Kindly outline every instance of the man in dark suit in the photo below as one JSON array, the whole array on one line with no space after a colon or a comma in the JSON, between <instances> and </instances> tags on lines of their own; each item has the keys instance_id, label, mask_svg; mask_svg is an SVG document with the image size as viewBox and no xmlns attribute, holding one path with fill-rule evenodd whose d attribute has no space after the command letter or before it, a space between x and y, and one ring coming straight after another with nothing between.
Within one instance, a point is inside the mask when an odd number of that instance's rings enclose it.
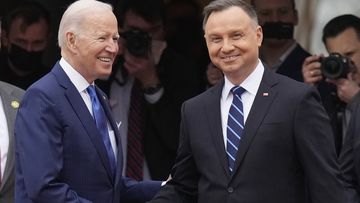
<instances>
[{"instance_id":1,"label":"man in dark suit","mask_svg":"<svg viewBox=\"0 0 360 203\"><path fill-rule=\"evenodd\" d=\"M348 200L345 202L350 203L360 203L360 158L359 154L360 144L360 137L359 139L360 131L360 127L359 123L360 115L360 97L356 97L354 102L353 100L352 111L353 109L347 132L344 141L343 147L340 154L339 158L339 162L340 162L344 180L344 185L346 189L346 193Z\"/></svg>"},{"instance_id":2,"label":"man in dark suit","mask_svg":"<svg viewBox=\"0 0 360 203\"><path fill-rule=\"evenodd\" d=\"M15 178L15 157L14 130L14 124L17 111L22 97L24 93L24 90L7 83L0 81L0 146L0 202L10 203L14 202L14 190L15 186L14 182Z\"/></svg>"},{"instance_id":3,"label":"man in dark suit","mask_svg":"<svg viewBox=\"0 0 360 203\"><path fill-rule=\"evenodd\" d=\"M298 81L303 81L302 72L302 64L306 57L311 55L298 44L294 38L294 27L298 24L299 18L295 3L295 0L252 0L251 3L255 8L259 19L259 23L263 28L264 36L264 40L260 50L260 59L273 70L280 74L287 76Z\"/></svg>"},{"instance_id":4,"label":"man in dark suit","mask_svg":"<svg viewBox=\"0 0 360 203\"><path fill-rule=\"evenodd\" d=\"M16 155L16 177L15 202L21 203L30 202L53 202L88 202L107 203L130 202L143 202L152 197L160 187L160 182L151 181L145 182L137 182L122 176L123 157L119 132L110 112L106 95L93 85L95 79L109 75L118 50L118 41L119 37L117 21L110 5L94 0L83 0L72 3L65 12L60 22L58 39L62 57L49 73L31 86L27 91L19 109L15 125Z\"/></svg>"},{"instance_id":5,"label":"man in dark suit","mask_svg":"<svg viewBox=\"0 0 360 203\"><path fill-rule=\"evenodd\" d=\"M259 58L259 48L262 42L262 28L258 25L255 11L246 3L240 0L215 0L204 8L204 24L205 37L212 62L223 71L225 76L223 81L200 95L185 102L182 107L182 117L180 141L176 161L171 174L173 179L162 188L151 203L176 202L217 202L258 203L262 202L273 203L301 203L309 201L319 203L344 203L343 187L339 178L340 174L338 166L328 118L321 104L319 95L314 88L275 73L265 68ZM233 95L234 88L245 90L241 95Z\"/></svg>"},{"instance_id":6,"label":"man in dark suit","mask_svg":"<svg viewBox=\"0 0 360 203\"><path fill-rule=\"evenodd\" d=\"M331 120L337 151L340 152L350 119L352 110L355 102L360 95L360 34L360 18L351 14L343 14L332 19L324 26L322 39L328 53L335 53L347 58L351 61L350 65L349 74L336 78L331 79L324 77L320 62L324 56L322 55L313 55L305 59L303 66L303 71L304 81L309 84L317 86L323 101L326 110Z\"/></svg>"}]
</instances>

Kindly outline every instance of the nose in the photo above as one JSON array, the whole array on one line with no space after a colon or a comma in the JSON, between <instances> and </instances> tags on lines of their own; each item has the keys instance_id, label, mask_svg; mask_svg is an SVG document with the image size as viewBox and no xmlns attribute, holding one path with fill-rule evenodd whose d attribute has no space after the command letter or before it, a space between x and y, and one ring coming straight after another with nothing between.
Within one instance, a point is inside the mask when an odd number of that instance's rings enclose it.
<instances>
[{"instance_id":1,"label":"nose","mask_svg":"<svg viewBox=\"0 0 360 203\"><path fill-rule=\"evenodd\" d=\"M276 13L278 12L272 12L272 14L268 17L268 21L271 22L278 22L280 19L278 14Z\"/></svg>"},{"instance_id":2,"label":"nose","mask_svg":"<svg viewBox=\"0 0 360 203\"><path fill-rule=\"evenodd\" d=\"M228 52L233 50L234 48L233 42L229 39L224 39L223 45L222 47L222 51L224 52Z\"/></svg>"},{"instance_id":3,"label":"nose","mask_svg":"<svg viewBox=\"0 0 360 203\"><path fill-rule=\"evenodd\" d=\"M118 42L113 40L112 40L108 43L108 47L107 45L106 50L112 53L114 53L118 52L119 47L118 46Z\"/></svg>"}]
</instances>

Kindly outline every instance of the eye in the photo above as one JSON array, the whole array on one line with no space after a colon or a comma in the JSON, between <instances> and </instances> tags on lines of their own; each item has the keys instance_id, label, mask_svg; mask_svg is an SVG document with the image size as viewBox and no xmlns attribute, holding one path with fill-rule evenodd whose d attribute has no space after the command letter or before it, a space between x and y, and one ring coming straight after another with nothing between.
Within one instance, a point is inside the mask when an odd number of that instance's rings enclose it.
<instances>
[{"instance_id":1,"label":"eye","mask_svg":"<svg viewBox=\"0 0 360 203\"><path fill-rule=\"evenodd\" d=\"M244 35L241 33L235 33L232 37L232 39L236 40L241 39Z\"/></svg>"},{"instance_id":2,"label":"eye","mask_svg":"<svg viewBox=\"0 0 360 203\"><path fill-rule=\"evenodd\" d=\"M270 11L272 10L260 10L259 13L259 15L264 16L270 16L272 12Z\"/></svg>"},{"instance_id":3,"label":"eye","mask_svg":"<svg viewBox=\"0 0 360 203\"><path fill-rule=\"evenodd\" d=\"M289 9L285 8L282 8L277 11L278 13L278 15L288 15L289 13Z\"/></svg>"},{"instance_id":4,"label":"eye","mask_svg":"<svg viewBox=\"0 0 360 203\"><path fill-rule=\"evenodd\" d=\"M113 41L117 43L119 40L119 36L115 36L114 38L113 36Z\"/></svg>"},{"instance_id":5,"label":"eye","mask_svg":"<svg viewBox=\"0 0 360 203\"><path fill-rule=\"evenodd\" d=\"M97 40L101 41L101 42L106 40L106 37L101 36L97 38L99 39Z\"/></svg>"},{"instance_id":6,"label":"eye","mask_svg":"<svg viewBox=\"0 0 360 203\"><path fill-rule=\"evenodd\" d=\"M219 37L213 36L215 37L210 37L210 42L214 43L218 43L221 42L222 39Z\"/></svg>"}]
</instances>

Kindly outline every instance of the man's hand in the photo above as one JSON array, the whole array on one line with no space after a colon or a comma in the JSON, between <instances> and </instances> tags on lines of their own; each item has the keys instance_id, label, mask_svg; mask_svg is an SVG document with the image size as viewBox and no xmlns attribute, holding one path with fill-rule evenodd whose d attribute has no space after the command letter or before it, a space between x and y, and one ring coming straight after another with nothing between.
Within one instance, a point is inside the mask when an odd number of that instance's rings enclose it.
<instances>
[{"instance_id":1,"label":"man's hand","mask_svg":"<svg viewBox=\"0 0 360 203\"><path fill-rule=\"evenodd\" d=\"M302 66L302 73L304 80L305 83L313 85L323 79L323 77L320 69L321 65L321 64L319 61L322 56L320 55L314 55L306 58Z\"/></svg>"},{"instance_id":2,"label":"man's hand","mask_svg":"<svg viewBox=\"0 0 360 203\"><path fill-rule=\"evenodd\" d=\"M347 78L334 79L330 80L331 79L326 79L326 81L335 85L336 85L337 89L337 94L340 99L346 103L347 103L351 102L352 98L359 92L360 88L358 84L353 79L352 73L349 73Z\"/></svg>"},{"instance_id":3,"label":"man's hand","mask_svg":"<svg viewBox=\"0 0 360 203\"><path fill-rule=\"evenodd\" d=\"M154 61L154 58L150 52L147 56L142 57L138 57L134 56L131 54L126 50L125 49L124 55L125 63L124 61L124 66L128 71L130 75L132 75L139 80L142 84L144 88L152 86L159 83L160 82L157 74L156 65Z\"/></svg>"}]
</instances>

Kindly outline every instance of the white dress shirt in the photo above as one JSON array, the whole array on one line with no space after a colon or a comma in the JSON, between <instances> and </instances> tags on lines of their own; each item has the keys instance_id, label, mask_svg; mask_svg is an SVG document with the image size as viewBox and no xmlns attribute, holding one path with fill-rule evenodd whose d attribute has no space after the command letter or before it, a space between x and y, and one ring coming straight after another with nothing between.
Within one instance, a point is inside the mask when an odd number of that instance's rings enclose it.
<instances>
[{"instance_id":1,"label":"white dress shirt","mask_svg":"<svg viewBox=\"0 0 360 203\"><path fill-rule=\"evenodd\" d=\"M89 111L91 115L93 114L92 110L92 106L90 97L86 90L89 85L95 85L93 84L89 84L85 78L79 73L63 58L62 57L59 63L66 74L79 92ZM113 130L109 124L109 121L107 121L108 132L109 134L111 145L115 155L115 159L117 159L117 148L114 131Z\"/></svg>"},{"instance_id":2,"label":"white dress shirt","mask_svg":"<svg viewBox=\"0 0 360 203\"><path fill-rule=\"evenodd\" d=\"M264 67L260 59L254 71L239 85L246 90L241 96L243 104L244 118L244 123L246 128L246 121L250 111L253 103L261 82L263 75L264 71ZM230 107L232 103L233 97L232 93L230 92L231 88L236 85L230 82L226 76L224 78L224 85L220 101L221 107L221 116L223 135L224 143L226 148L227 142L227 123Z\"/></svg>"},{"instance_id":3,"label":"white dress shirt","mask_svg":"<svg viewBox=\"0 0 360 203\"><path fill-rule=\"evenodd\" d=\"M8 126L4 109L2 100L0 95L0 156L1 160L0 164L1 174L1 181L3 178L3 176L6 164L7 158L8 149L9 145L9 137Z\"/></svg>"}]
</instances>

